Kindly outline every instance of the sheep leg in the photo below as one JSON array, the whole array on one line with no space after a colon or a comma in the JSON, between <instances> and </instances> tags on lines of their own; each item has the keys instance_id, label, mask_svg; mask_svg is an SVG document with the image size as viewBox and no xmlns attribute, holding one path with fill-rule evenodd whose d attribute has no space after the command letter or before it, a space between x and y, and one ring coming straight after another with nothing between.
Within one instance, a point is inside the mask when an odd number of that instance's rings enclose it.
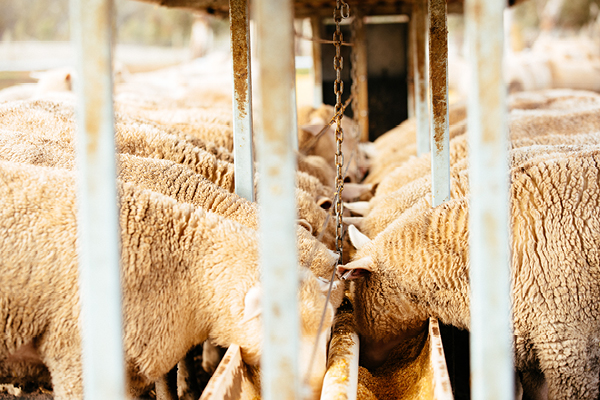
<instances>
[{"instance_id":1,"label":"sheep leg","mask_svg":"<svg viewBox=\"0 0 600 400\"><path fill-rule=\"evenodd\" d=\"M176 368L174 368L155 382L156 400L178 400L177 394L176 387L175 389L176 384L173 384L173 374Z\"/></svg>"},{"instance_id":2,"label":"sheep leg","mask_svg":"<svg viewBox=\"0 0 600 400\"><path fill-rule=\"evenodd\" d=\"M520 371L519 375L520 377L520 382L522 386L523 398L525 400L548 400L548 386L544 376L539 370L527 370L525 371Z\"/></svg>"},{"instance_id":3,"label":"sheep leg","mask_svg":"<svg viewBox=\"0 0 600 400\"><path fill-rule=\"evenodd\" d=\"M599 352L585 339L578 338L579 334L572 332L564 332L557 334L559 340L552 340L538 347L537 352L540 358L540 366L546 379L548 399L554 400L565 399L587 399L594 400L598 398L600 378Z\"/></svg>"},{"instance_id":4,"label":"sheep leg","mask_svg":"<svg viewBox=\"0 0 600 400\"><path fill-rule=\"evenodd\" d=\"M51 376L53 391L53 395L56 400L77 399L83 399L83 388L81 362L77 360L71 363L70 360L64 359L61 361L55 360L46 360Z\"/></svg>"},{"instance_id":5,"label":"sheep leg","mask_svg":"<svg viewBox=\"0 0 600 400\"><path fill-rule=\"evenodd\" d=\"M199 398L201 393L198 387L197 380L196 371L194 363L194 358L193 349L188 352L188 353L177 365L177 392L179 400L195 400Z\"/></svg>"}]
</instances>

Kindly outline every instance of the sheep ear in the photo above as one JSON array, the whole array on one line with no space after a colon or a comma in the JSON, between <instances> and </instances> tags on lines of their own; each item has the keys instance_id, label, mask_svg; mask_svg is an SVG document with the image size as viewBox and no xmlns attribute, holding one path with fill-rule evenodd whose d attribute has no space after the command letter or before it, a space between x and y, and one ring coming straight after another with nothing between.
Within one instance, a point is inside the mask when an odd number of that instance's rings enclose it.
<instances>
[{"instance_id":1,"label":"sheep ear","mask_svg":"<svg viewBox=\"0 0 600 400\"><path fill-rule=\"evenodd\" d=\"M341 265L337 267L337 272L341 279L346 280L353 280L367 275L372 272L372 267L373 261L371 257L365 257L349 263L345 265Z\"/></svg>"},{"instance_id":2,"label":"sheep ear","mask_svg":"<svg viewBox=\"0 0 600 400\"><path fill-rule=\"evenodd\" d=\"M245 296L243 317L242 319L242 323L247 322L261 315L262 311L261 303L262 291L260 286L256 285L251 288L250 289Z\"/></svg>"},{"instance_id":3,"label":"sheep ear","mask_svg":"<svg viewBox=\"0 0 600 400\"><path fill-rule=\"evenodd\" d=\"M317 205L323 209L325 210L329 210L330 209L332 205L332 201L331 198L323 196L320 196L317 200Z\"/></svg>"},{"instance_id":4,"label":"sheep ear","mask_svg":"<svg viewBox=\"0 0 600 400\"><path fill-rule=\"evenodd\" d=\"M362 216L366 215L369 211L370 210L370 206L368 201L360 201L358 202L344 203L344 208L348 209L352 212L356 214L358 214Z\"/></svg>"},{"instance_id":5,"label":"sheep ear","mask_svg":"<svg viewBox=\"0 0 600 400\"><path fill-rule=\"evenodd\" d=\"M353 225L349 225L348 230L351 242L357 250L359 250L371 241L367 236L362 233Z\"/></svg>"},{"instance_id":6,"label":"sheep ear","mask_svg":"<svg viewBox=\"0 0 600 400\"><path fill-rule=\"evenodd\" d=\"M344 183L344 189L342 193L342 199L346 201L351 201L356 198L360 197L364 193L372 191L374 185L370 184L350 183ZM362 201L357 203L363 203ZM369 202L364 202L367 203Z\"/></svg>"},{"instance_id":7,"label":"sheep ear","mask_svg":"<svg viewBox=\"0 0 600 400\"><path fill-rule=\"evenodd\" d=\"M298 224L304 228L311 234L313 234L313 228L311 224L305 219L298 219Z\"/></svg>"},{"instance_id":8,"label":"sheep ear","mask_svg":"<svg viewBox=\"0 0 600 400\"><path fill-rule=\"evenodd\" d=\"M372 159L373 159L377 158L378 154L378 152L376 146L373 142L362 142L358 144L359 148L367 158Z\"/></svg>"},{"instance_id":9,"label":"sheep ear","mask_svg":"<svg viewBox=\"0 0 600 400\"><path fill-rule=\"evenodd\" d=\"M323 124L308 124L300 126L300 129L309 133L313 135L314 136L318 135L323 129L326 126Z\"/></svg>"},{"instance_id":10,"label":"sheep ear","mask_svg":"<svg viewBox=\"0 0 600 400\"><path fill-rule=\"evenodd\" d=\"M346 217L344 218L343 219L343 223L344 222L348 225L354 225L358 230L362 229L362 225L365 219L365 217Z\"/></svg>"}]
</instances>

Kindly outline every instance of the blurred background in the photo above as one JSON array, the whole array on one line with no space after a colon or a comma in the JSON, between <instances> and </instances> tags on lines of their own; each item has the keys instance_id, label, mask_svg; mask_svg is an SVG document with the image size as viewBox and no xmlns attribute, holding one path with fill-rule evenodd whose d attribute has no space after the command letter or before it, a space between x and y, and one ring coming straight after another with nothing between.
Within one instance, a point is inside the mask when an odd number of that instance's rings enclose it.
<instances>
[{"instance_id":1,"label":"blurred background","mask_svg":"<svg viewBox=\"0 0 600 400\"><path fill-rule=\"evenodd\" d=\"M563 87L600 91L600 0L527 0L505 12L506 79L510 92ZM229 57L229 37L228 20L211 15L194 13L186 10L171 9L132 0L115 0L115 69L122 71L124 75L152 71L220 54L220 62ZM36 72L73 65L73 56L69 39L69 0L0 0L0 89L19 84L35 83L40 76ZM465 60L466 50L464 31L464 17L460 14L449 14L449 81L451 102L465 97L469 75ZM313 36L308 20L298 20L295 24L298 39L296 48L298 79L297 91L299 105L311 103L313 95L311 72L312 62L311 42L305 39ZM398 42L398 53L403 52L408 40L408 18L394 20L398 38L388 39L387 47L392 49L390 40ZM406 99L406 82L409 78L406 57L402 56L387 63L403 64L398 77L404 92L400 97ZM386 98L385 94L377 92L377 82L370 83L374 96L369 102ZM325 81L324 98L326 103L331 90ZM329 38L329 32L326 27L319 35ZM382 40L377 40L367 46L374 49ZM375 51L375 58L382 53L388 56L393 52ZM324 58L328 53L330 46L324 45ZM324 61L324 70L330 67L330 61ZM226 74L230 70L219 67L221 73ZM387 68L383 72L387 74L394 72ZM394 120L392 125L400 123Z\"/></svg>"}]
</instances>

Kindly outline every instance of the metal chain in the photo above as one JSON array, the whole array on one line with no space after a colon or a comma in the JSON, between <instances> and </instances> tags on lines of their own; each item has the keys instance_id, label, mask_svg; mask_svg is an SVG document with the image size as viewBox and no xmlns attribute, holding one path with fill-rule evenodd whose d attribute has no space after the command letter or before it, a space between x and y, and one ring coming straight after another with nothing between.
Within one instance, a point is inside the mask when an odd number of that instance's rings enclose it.
<instances>
[{"instance_id":1,"label":"metal chain","mask_svg":"<svg viewBox=\"0 0 600 400\"><path fill-rule=\"evenodd\" d=\"M335 156L336 172L336 187L337 195L334 207L336 218L336 250L340 256L338 263L342 262L342 250L343 245L342 235L343 231L342 218L343 210L342 193L344 184L343 179L344 178L342 169L344 162L342 150L343 134L341 123L343 116L342 105L343 83L341 76L341 71L343 68L343 59L341 56L341 47L343 40L343 36L340 27L341 20L349 17L350 12L349 5L342 0L336 0L336 7L333 14L336 29L333 35L333 39L335 47L335 55L333 64L336 74L336 79L334 83L334 91L336 98L336 103L334 111L336 126L335 136L336 140L336 152Z\"/></svg>"}]
</instances>

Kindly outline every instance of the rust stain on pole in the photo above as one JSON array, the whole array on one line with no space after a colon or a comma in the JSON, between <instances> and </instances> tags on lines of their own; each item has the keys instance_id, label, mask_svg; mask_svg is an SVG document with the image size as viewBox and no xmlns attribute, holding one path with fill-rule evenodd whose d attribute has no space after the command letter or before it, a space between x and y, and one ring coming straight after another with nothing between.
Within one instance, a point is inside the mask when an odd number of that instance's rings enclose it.
<instances>
[{"instance_id":1,"label":"rust stain on pole","mask_svg":"<svg viewBox=\"0 0 600 400\"><path fill-rule=\"evenodd\" d=\"M419 101L423 102L427 102L427 88L425 87L426 67L425 61L426 57L426 19L425 21L426 12L425 8L427 0L418 0L416 3L416 46L417 68L416 70L419 78Z\"/></svg>"},{"instance_id":2,"label":"rust stain on pole","mask_svg":"<svg viewBox=\"0 0 600 400\"><path fill-rule=\"evenodd\" d=\"M249 51L247 37L248 37L247 24L247 0L230 0L230 21L231 43L232 56L234 79L234 92L236 97L238 109L241 117L245 117L247 113L246 106L248 102L248 82L249 68L248 57Z\"/></svg>"},{"instance_id":3,"label":"rust stain on pole","mask_svg":"<svg viewBox=\"0 0 600 400\"><path fill-rule=\"evenodd\" d=\"M445 0L431 0L430 7L429 49L431 98L433 123L434 130L433 135L434 142L438 151L442 151L443 147L444 134L448 123L447 86L447 66L448 48L447 37L448 33L446 19L446 4Z\"/></svg>"}]
</instances>

